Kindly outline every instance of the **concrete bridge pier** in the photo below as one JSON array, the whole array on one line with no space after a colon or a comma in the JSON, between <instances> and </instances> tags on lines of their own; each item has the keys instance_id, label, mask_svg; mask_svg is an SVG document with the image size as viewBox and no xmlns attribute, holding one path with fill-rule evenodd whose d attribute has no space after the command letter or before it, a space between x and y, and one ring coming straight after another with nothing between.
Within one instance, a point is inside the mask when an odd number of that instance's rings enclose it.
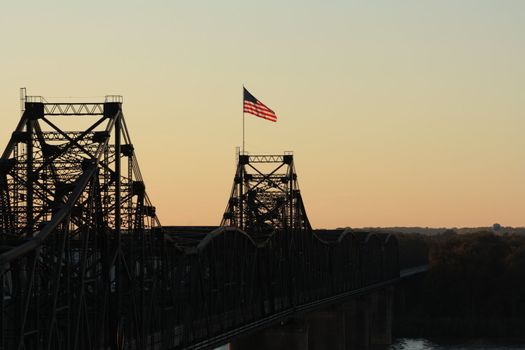
<instances>
[{"instance_id":1,"label":"concrete bridge pier","mask_svg":"<svg viewBox=\"0 0 525 350\"><path fill-rule=\"evenodd\" d=\"M314 312L306 316L306 318L308 325L308 350L322 350L326 349L341 350L346 350L346 313L340 308L331 308Z\"/></svg>"},{"instance_id":2,"label":"concrete bridge pier","mask_svg":"<svg viewBox=\"0 0 525 350\"><path fill-rule=\"evenodd\" d=\"M393 297L393 287L387 287L387 288L379 290L371 295L372 302L371 306L370 343L373 345L387 345L392 343L392 319Z\"/></svg>"},{"instance_id":3,"label":"concrete bridge pier","mask_svg":"<svg viewBox=\"0 0 525 350\"><path fill-rule=\"evenodd\" d=\"M236 339L230 343L229 350L266 350L270 349L274 350L299 349L303 350L308 349L308 323L303 319L293 319L280 325L271 327L244 337Z\"/></svg>"},{"instance_id":4,"label":"concrete bridge pier","mask_svg":"<svg viewBox=\"0 0 525 350\"><path fill-rule=\"evenodd\" d=\"M354 298L343 304L332 306L328 308L310 313L301 318L295 318L287 322L249 335L235 340L230 344L230 350L323 350L327 349L334 350L362 350L369 349L371 345L386 345L391 344L393 287L376 291L371 294Z\"/></svg>"},{"instance_id":5,"label":"concrete bridge pier","mask_svg":"<svg viewBox=\"0 0 525 350\"><path fill-rule=\"evenodd\" d=\"M311 313L306 318L309 326L308 333L308 350L323 350L327 349L342 350L359 350L368 349L373 342L372 330L372 326L374 319L373 315L374 307L378 308L386 304L378 303L380 296L374 298L370 294L352 299L345 303L323 310ZM383 314L377 309L375 319L378 319Z\"/></svg>"},{"instance_id":6,"label":"concrete bridge pier","mask_svg":"<svg viewBox=\"0 0 525 350\"><path fill-rule=\"evenodd\" d=\"M366 295L354 299L340 306L345 311L346 323L345 331L346 339L346 350L357 349L368 349L370 345L370 334L371 312L371 307L372 301L370 296Z\"/></svg>"}]
</instances>

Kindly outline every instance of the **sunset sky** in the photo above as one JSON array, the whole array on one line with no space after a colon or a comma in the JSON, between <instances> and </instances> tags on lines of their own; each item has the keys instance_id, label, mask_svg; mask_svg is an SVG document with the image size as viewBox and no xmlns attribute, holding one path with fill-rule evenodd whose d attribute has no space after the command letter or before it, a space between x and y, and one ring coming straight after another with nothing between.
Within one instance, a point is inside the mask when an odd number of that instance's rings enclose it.
<instances>
[{"instance_id":1,"label":"sunset sky","mask_svg":"<svg viewBox=\"0 0 525 350\"><path fill-rule=\"evenodd\" d=\"M293 149L301 189L313 227L418 226L445 227L488 226L498 222L504 226L525 226L525 0L306 1L77 1L6 1L0 9L0 147L4 148L20 116L19 87L27 87L29 95L41 95L66 101L103 99L106 94L124 95L124 111L150 197L156 206L161 222L166 225L219 225L232 186L235 164L235 147L242 143L242 84L279 115L276 124L246 114L247 151L254 153L279 153Z\"/></svg>"}]
</instances>

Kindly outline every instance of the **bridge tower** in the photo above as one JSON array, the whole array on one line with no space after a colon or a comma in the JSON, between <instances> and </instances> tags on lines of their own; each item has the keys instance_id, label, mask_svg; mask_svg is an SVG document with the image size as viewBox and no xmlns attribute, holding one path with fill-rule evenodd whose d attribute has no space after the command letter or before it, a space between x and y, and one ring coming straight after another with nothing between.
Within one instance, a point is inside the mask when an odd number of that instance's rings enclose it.
<instances>
[{"instance_id":1,"label":"bridge tower","mask_svg":"<svg viewBox=\"0 0 525 350\"><path fill-rule=\"evenodd\" d=\"M239 228L247 232L257 240L263 240L271 236L278 231L289 232L310 230L310 225L307 218L298 184L294 163L293 155L290 151L280 155L259 155L239 154L233 188L220 226L231 226Z\"/></svg>"},{"instance_id":2,"label":"bridge tower","mask_svg":"<svg viewBox=\"0 0 525 350\"><path fill-rule=\"evenodd\" d=\"M0 349L121 349L132 340L137 349L145 347L147 331L159 322L154 301L158 284L156 272L160 258L157 248L162 240L159 221L148 197L122 110L122 96L107 96L105 101L92 103L48 102L44 97L28 97L24 99L24 111L0 159Z\"/></svg>"}]
</instances>

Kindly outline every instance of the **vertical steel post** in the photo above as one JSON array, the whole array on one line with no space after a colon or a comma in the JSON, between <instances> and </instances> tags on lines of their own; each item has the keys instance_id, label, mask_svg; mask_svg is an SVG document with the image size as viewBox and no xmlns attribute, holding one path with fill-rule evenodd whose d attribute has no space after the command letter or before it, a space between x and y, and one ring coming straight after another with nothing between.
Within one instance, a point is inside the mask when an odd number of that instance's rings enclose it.
<instances>
[{"instance_id":1,"label":"vertical steel post","mask_svg":"<svg viewBox=\"0 0 525 350\"><path fill-rule=\"evenodd\" d=\"M244 165L245 164L241 163L241 159L244 159L245 155L239 155L239 164L238 162L239 170L239 184L238 182L239 190L239 221L241 221L237 224L239 225L241 230L244 230L244 193L243 194L245 176L244 175Z\"/></svg>"},{"instance_id":2,"label":"vertical steel post","mask_svg":"<svg viewBox=\"0 0 525 350\"><path fill-rule=\"evenodd\" d=\"M120 342L123 330L121 322L122 318L122 301L123 288L121 277L122 272L121 259L121 185L121 110L120 103L111 102L105 103L104 108L109 110L103 113L115 119L114 128L114 134L115 142L114 146L115 158L115 201L114 214L115 220L114 235L115 249L113 253L117 255L113 258L114 263L115 283L115 302L113 318L111 322L115 327L113 336L113 348L118 350L121 345Z\"/></svg>"},{"instance_id":3,"label":"vertical steel post","mask_svg":"<svg viewBox=\"0 0 525 350\"><path fill-rule=\"evenodd\" d=\"M289 165L289 172L290 176L289 181L290 186L289 189L289 204L290 206L289 211L290 232L293 232L294 226L293 208L294 206L294 193L295 189L294 174L294 168L293 157L290 164Z\"/></svg>"},{"instance_id":4,"label":"vertical steel post","mask_svg":"<svg viewBox=\"0 0 525 350\"><path fill-rule=\"evenodd\" d=\"M121 114L119 110L116 115L115 128L115 235L118 243L118 247L120 248L121 222Z\"/></svg>"},{"instance_id":5,"label":"vertical steel post","mask_svg":"<svg viewBox=\"0 0 525 350\"><path fill-rule=\"evenodd\" d=\"M34 227L33 218L33 197L34 193L33 178L33 126L34 110L29 117L26 123L27 140L26 153L26 179L27 183L26 204L26 218L27 230L28 236L32 236Z\"/></svg>"}]
</instances>

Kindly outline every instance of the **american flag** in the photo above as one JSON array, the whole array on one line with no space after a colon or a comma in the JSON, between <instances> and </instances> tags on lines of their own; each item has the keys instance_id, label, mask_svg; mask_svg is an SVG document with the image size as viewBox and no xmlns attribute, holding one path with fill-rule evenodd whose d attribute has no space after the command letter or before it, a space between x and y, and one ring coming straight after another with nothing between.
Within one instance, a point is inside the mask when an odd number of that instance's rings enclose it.
<instances>
[{"instance_id":1,"label":"american flag","mask_svg":"<svg viewBox=\"0 0 525 350\"><path fill-rule=\"evenodd\" d=\"M245 113L249 113L256 116L273 122L277 122L277 117L273 110L272 110L265 105L254 97L246 88L242 88L244 89L244 95L243 110Z\"/></svg>"}]
</instances>

